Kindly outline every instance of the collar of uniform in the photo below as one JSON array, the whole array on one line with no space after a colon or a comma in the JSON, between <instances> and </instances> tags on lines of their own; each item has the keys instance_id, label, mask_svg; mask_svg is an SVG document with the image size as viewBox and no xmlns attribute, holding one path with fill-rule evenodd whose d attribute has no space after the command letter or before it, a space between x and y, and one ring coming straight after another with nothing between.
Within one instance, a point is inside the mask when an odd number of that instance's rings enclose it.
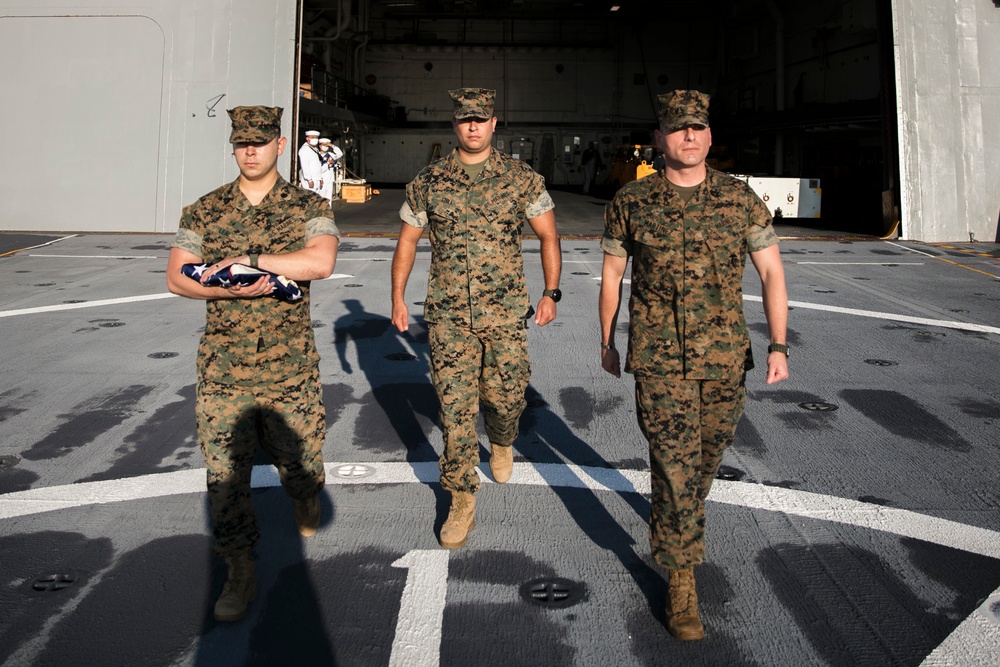
<instances>
[{"instance_id":1,"label":"collar of uniform","mask_svg":"<svg viewBox=\"0 0 1000 667\"><path fill-rule=\"evenodd\" d=\"M279 174L277 180L269 193L261 203L263 204L273 198L279 200L287 200L293 193L293 189L290 183Z\"/></svg>"},{"instance_id":2,"label":"collar of uniform","mask_svg":"<svg viewBox=\"0 0 1000 667\"><path fill-rule=\"evenodd\" d=\"M291 186L279 173L276 181L272 188L257 206L257 208L269 205L274 200L286 200L293 194ZM249 209L253 207L239 189L239 176L237 179L230 184L224 195L225 202L228 204L233 204L241 208Z\"/></svg>"},{"instance_id":3,"label":"collar of uniform","mask_svg":"<svg viewBox=\"0 0 1000 667\"><path fill-rule=\"evenodd\" d=\"M506 171L505 155L495 148L492 148L490 155L487 159L482 171L482 175L488 177L500 174ZM452 151L451 158L451 168L457 172L466 173L458 156L458 150L457 148Z\"/></svg>"},{"instance_id":4,"label":"collar of uniform","mask_svg":"<svg viewBox=\"0 0 1000 667\"><path fill-rule=\"evenodd\" d=\"M720 172L706 165L706 175L702 182L698 184L698 190L704 185L711 187L723 172ZM669 189L672 184L666 176L666 171L661 171L656 174L660 176L660 183L661 187Z\"/></svg>"}]
</instances>

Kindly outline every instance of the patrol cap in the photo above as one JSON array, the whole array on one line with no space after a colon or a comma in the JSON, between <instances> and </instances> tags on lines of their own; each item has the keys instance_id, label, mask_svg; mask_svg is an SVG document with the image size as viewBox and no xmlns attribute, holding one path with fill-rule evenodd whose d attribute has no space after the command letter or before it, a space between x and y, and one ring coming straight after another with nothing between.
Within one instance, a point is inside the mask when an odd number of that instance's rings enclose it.
<instances>
[{"instance_id":1,"label":"patrol cap","mask_svg":"<svg viewBox=\"0 0 1000 667\"><path fill-rule=\"evenodd\" d=\"M241 106L228 110L232 123L232 132L230 138L230 143L267 143L280 135L280 125L283 109L279 107L251 106Z\"/></svg>"},{"instance_id":2,"label":"patrol cap","mask_svg":"<svg viewBox=\"0 0 1000 667\"><path fill-rule=\"evenodd\" d=\"M661 128L669 133L689 125L709 126L709 120L708 111L710 96L697 90L676 90L669 93L658 95L658 101L660 105L658 116Z\"/></svg>"},{"instance_id":3,"label":"patrol cap","mask_svg":"<svg viewBox=\"0 0 1000 667\"><path fill-rule=\"evenodd\" d=\"M454 119L477 118L491 119L494 115L494 102L496 91L482 88L463 88L449 91L454 103L453 110Z\"/></svg>"}]
</instances>

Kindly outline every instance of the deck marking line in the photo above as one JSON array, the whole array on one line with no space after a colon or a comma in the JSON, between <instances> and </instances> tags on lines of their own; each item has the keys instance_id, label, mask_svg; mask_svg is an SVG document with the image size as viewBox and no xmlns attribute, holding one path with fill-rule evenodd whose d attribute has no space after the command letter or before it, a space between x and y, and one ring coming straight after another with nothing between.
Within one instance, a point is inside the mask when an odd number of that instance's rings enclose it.
<instances>
[{"instance_id":1,"label":"deck marking line","mask_svg":"<svg viewBox=\"0 0 1000 667\"><path fill-rule=\"evenodd\" d=\"M865 317L933 326L985 333L1000 334L1000 327L996 327L971 323L923 318L873 311L863 310L795 301L789 301L787 305L803 309L824 311ZM744 301L762 302L762 296L744 295Z\"/></svg>"},{"instance_id":2,"label":"deck marking line","mask_svg":"<svg viewBox=\"0 0 1000 667\"><path fill-rule=\"evenodd\" d=\"M897 243L890 241L886 241L887 244L896 247L918 254L920 254L932 258L936 258L936 256L930 253L913 248Z\"/></svg>"},{"instance_id":3,"label":"deck marking line","mask_svg":"<svg viewBox=\"0 0 1000 667\"><path fill-rule=\"evenodd\" d=\"M960 623L958 627L921 662L921 667L953 667L961 665L983 665L994 664L1000 647L1000 625L997 621L996 612L991 609L994 605L1000 605L1000 589L997 589L980 607Z\"/></svg>"},{"instance_id":4,"label":"deck marking line","mask_svg":"<svg viewBox=\"0 0 1000 667\"><path fill-rule=\"evenodd\" d=\"M989 273L948 259L913 249L895 243L889 242L889 244L898 247L931 257L937 260L978 273L996 279L1000 279L1000 275Z\"/></svg>"},{"instance_id":5,"label":"deck marking line","mask_svg":"<svg viewBox=\"0 0 1000 667\"><path fill-rule=\"evenodd\" d=\"M6 252L7 253L0 254L0 257L4 257L16 254L17 253L47 246L61 241L79 236L78 234L67 235L38 245L18 249Z\"/></svg>"},{"instance_id":6,"label":"deck marking line","mask_svg":"<svg viewBox=\"0 0 1000 667\"><path fill-rule=\"evenodd\" d=\"M90 301L82 303L54 305L5 311L0 311L0 318L32 314L62 311L122 304L143 302L178 297L172 293L159 293L161 294L141 295L137 296Z\"/></svg>"},{"instance_id":7,"label":"deck marking line","mask_svg":"<svg viewBox=\"0 0 1000 667\"><path fill-rule=\"evenodd\" d=\"M744 482L716 480L708 497L711 501L850 525L908 537L1000 560L1000 532L968 525L907 510L804 491ZM0 519L32 515L76 507L192 493L205 493L205 469L191 469L96 482L88 482L0 494ZM615 469L558 464L515 463L510 483L534 486L554 486L649 494L649 470ZM964 664L990 664L1000 643L1000 624L992 619L991 605L1000 604L999 588L987 602L965 619L922 663L928 667ZM327 484L353 484L436 483L439 475L437 462L362 463L376 471L373 475L358 479L341 478L334 474L328 474ZM273 466L254 466L251 483L254 488L277 487L281 483ZM399 647L400 655L431 650L423 644L418 647ZM407 637L412 615L400 613L405 630L396 636ZM350 462L328 462L324 466L329 473ZM489 481L481 465L478 475ZM446 585L446 581L438 580L427 585ZM395 643L392 655L398 655ZM403 566L400 559L393 566ZM441 566L431 561L431 568Z\"/></svg>"},{"instance_id":8,"label":"deck marking line","mask_svg":"<svg viewBox=\"0 0 1000 667\"><path fill-rule=\"evenodd\" d=\"M440 656L443 620L446 603L448 575L449 554L448 550L413 550L393 562L392 567L407 568L407 579L401 599L389 663L389 667L437 667L440 663Z\"/></svg>"},{"instance_id":9,"label":"deck marking line","mask_svg":"<svg viewBox=\"0 0 1000 667\"><path fill-rule=\"evenodd\" d=\"M51 254L29 254L28 257L37 258L59 258L82 259L113 259L117 260L126 259L167 259L167 256L151 256L129 255L73 255Z\"/></svg>"},{"instance_id":10,"label":"deck marking line","mask_svg":"<svg viewBox=\"0 0 1000 667\"><path fill-rule=\"evenodd\" d=\"M801 516L872 529L951 547L1000 560L1000 532L968 525L911 511L799 490L742 482L715 480L709 497L711 501ZM86 482L0 494L0 520L76 507L191 493L205 493L205 468L196 468L102 481ZM551 463L514 463L510 483L531 486L551 486L648 495L651 490L648 469L619 469ZM438 483L440 474L437 462L360 462L375 471L371 476L344 479L334 473L337 468L353 462L325 462L329 485L350 485L415 483L426 484ZM251 482L253 488L277 487L281 484L276 469L268 464L253 467ZM487 483L492 484L482 463L477 470Z\"/></svg>"}]
</instances>

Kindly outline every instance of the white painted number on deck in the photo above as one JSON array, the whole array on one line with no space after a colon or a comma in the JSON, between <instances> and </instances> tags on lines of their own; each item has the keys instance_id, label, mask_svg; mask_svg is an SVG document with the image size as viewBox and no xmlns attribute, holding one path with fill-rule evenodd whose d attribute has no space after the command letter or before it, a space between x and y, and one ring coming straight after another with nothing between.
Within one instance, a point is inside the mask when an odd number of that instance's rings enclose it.
<instances>
[{"instance_id":1,"label":"white painted number on deck","mask_svg":"<svg viewBox=\"0 0 1000 667\"><path fill-rule=\"evenodd\" d=\"M439 663L444 608L446 600L449 552L441 550L412 550L391 564L393 567L408 568L407 578L401 600L395 635L389 662L390 667L437 667Z\"/></svg>"}]
</instances>

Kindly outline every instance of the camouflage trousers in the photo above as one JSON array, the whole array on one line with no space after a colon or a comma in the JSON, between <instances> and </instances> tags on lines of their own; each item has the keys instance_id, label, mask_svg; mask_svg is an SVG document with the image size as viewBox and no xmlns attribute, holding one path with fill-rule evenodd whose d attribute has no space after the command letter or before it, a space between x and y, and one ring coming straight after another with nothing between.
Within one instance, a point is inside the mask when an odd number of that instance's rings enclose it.
<instances>
[{"instance_id":1,"label":"camouflage trousers","mask_svg":"<svg viewBox=\"0 0 1000 667\"><path fill-rule=\"evenodd\" d=\"M196 396L197 436L206 462L208 491L213 521L213 549L224 556L248 552L257 544L260 534L251 499L251 476L256 446L260 446L277 469L283 487L290 498L303 500L312 497L323 487L325 480L322 452L326 431L326 422L318 370L314 370L280 382L265 386L225 385L199 379Z\"/></svg>"},{"instance_id":2,"label":"camouflage trousers","mask_svg":"<svg viewBox=\"0 0 1000 667\"><path fill-rule=\"evenodd\" d=\"M733 441L737 425L743 413L746 395L743 376L736 379L720 381L686 380L674 377L644 377L636 377L636 402L639 425L649 444L651 488L650 542L654 559L661 566L670 569L681 569L703 562L705 550L705 503L725 450Z\"/></svg>"},{"instance_id":3,"label":"camouflage trousers","mask_svg":"<svg viewBox=\"0 0 1000 667\"><path fill-rule=\"evenodd\" d=\"M439 461L441 485L448 491L475 493L480 484L476 468L480 462L477 423L481 403L486 433L492 445L511 446L518 435L518 420L526 405L525 393L530 377L526 329L522 323L478 329L447 321L429 323L431 377L439 400L444 449Z\"/></svg>"}]
</instances>

